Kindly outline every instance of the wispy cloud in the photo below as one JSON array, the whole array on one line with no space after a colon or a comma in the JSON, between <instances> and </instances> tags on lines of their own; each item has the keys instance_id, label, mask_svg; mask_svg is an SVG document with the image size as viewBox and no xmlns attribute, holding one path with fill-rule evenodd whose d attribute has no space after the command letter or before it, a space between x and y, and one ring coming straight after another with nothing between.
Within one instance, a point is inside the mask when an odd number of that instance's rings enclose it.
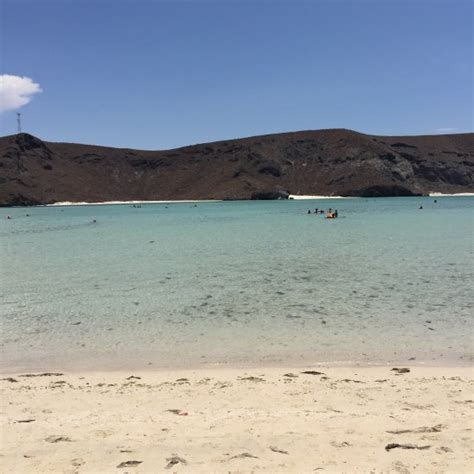
<instances>
[{"instance_id":1,"label":"wispy cloud","mask_svg":"<svg viewBox=\"0 0 474 474\"><path fill-rule=\"evenodd\" d=\"M34 82L31 78L5 74L0 75L0 113L11 110L15 110L29 103L35 94L42 92L40 85Z\"/></svg>"},{"instance_id":2,"label":"wispy cloud","mask_svg":"<svg viewBox=\"0 0 474 474\"><path fill-rule=\"evenodd\" d=\"M441 133L446 133L453 132L457 130L457 128L446 127L444 128L438 128L436 131L436 132Z\"/></svg>"}]
</instances>

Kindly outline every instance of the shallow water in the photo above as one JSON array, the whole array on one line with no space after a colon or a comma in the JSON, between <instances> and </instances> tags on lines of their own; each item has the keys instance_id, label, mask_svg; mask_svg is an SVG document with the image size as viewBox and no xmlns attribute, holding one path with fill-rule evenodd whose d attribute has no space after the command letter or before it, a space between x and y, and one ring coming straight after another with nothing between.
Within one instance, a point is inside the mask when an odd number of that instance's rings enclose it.
<instances>
[{"instance_id":1,"label":"shallow water","mask_svg":"<svg viewBox=\"0 0 474 474\"><path fill-rule=\"evenodd\" d=\"M472 295L474 197L438 197L436 204L433 198L347 199L336 200L154 204L134 208L130 205L18 208L1 210L0 231L1 258L0 281L0 310L2 333L0 369L4 371L30 369L102 369L197 366L219 364L243 365L302 364L317 362L369 364L399 362L461 365L472 363L473 335L473 300ZM337 221L306 214L307 208L338 208L340 217Z\"/></svg>"}]
</instances>

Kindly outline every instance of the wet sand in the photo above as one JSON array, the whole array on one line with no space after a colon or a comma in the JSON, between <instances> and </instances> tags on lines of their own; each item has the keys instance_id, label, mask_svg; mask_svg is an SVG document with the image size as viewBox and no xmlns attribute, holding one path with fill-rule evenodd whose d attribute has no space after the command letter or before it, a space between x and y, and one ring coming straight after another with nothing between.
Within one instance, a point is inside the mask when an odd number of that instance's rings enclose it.
<instances>
[{"instance_id":1,"label":"wet sand","mask_svg":"<svg viewBox=\"0 0 474 474\"><path fill-rule=\"evenodd\" d=\"M392 367L360 368L310 367L306 369L276 368L242 369L203 369L192 371L102 372L59 374L19 374L2 376L2 442L1 471L11 473L50 472L116 472L143 473L170 472L369 472L471 472L474 468L473 418L474 398L474 374L472 368L434 367L411 367L409 371L393 371Z\"/></svg>"}]
</instances>

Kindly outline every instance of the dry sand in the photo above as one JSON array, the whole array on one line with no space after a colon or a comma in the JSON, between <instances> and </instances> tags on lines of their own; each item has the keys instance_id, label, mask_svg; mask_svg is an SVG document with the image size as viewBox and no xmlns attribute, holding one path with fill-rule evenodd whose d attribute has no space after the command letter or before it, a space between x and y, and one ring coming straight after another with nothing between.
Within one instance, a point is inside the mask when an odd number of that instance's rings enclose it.
<instances>
[{"instance_id":1,"label":"dry sand","mask_svg":"<svg viewBox=\"0 0 474 474\"><path fill-rule=\"evenodd\" d=\"M35 376L7 375L0 382L2 393L2 450L0 470L6 473L54 472L135 473L181 472L375 472L472 472L474 468L473 437L473 371L469 368L443 368L413 367L409 373L398 374L389 367L371 368L312 368L325 374L304 374L302 369L203 369L194 371L152 372L112 372ZM415 449L385 448L392 443L407 444Z\"/></svg>"}]
</instances>

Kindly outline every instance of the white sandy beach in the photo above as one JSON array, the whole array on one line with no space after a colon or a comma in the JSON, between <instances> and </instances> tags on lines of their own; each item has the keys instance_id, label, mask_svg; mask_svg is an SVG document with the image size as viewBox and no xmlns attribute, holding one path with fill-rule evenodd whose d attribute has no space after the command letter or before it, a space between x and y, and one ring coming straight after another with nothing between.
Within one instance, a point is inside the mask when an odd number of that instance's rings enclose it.
<instances>
[{"instance_id":1,"label":"white sandy beach","mask_svg":"<svg viewBox=\"0 0 474 474\"><path fill-rule=\"evenodd\" d=\"M132 200L130 201L115 201L93 202L69 202L71 201L57 202L46 205L47 207L56 206L78 206L111 205L124 205L157 204L198 203L221 202L223 200L144 200ZM296 200L320 200L343 199L357 199L357 197L339 196L315 195L289 195L289 199ZM460 196L458 197L474 196L474 193L445 194L437 192L429 193L429 197L453 197Z\"/></svg>"},{"instance_id":2,"label":"white sandy beach","mask_svg":"<svg viewBox=\"0 0 474 474\"><path fill-rule=\"evenodd\" d=\"M462 193L448 194L437 192L433 192L429 193L430 198L431 197L467 197L474 196L474 193Z\"/></svg>"},{"instance_id":3,"label":"white sandy beach","mask_svg":"<svg viewBox=\"0 0 474 474\"><path fill-rule=\"evenodd\" d=\"M168 472L369 472L472 472L474 467L473 422L474 394L472 369L447 367L412 367L408 373L398 373L390 367L364 368L310 368L304 369L202 369L194 371L72 373L68 374L35 376L23 374L5 376L0 383L2 391L2 444L1 471L11 473L90 473L127 472L145 473ZM306 370L324 373L302 373Z\"/></svg>"},{"instance_id":4,"label":"white sandy beach","mask_svg":"<svg viewBox=\"0 0 474 474\"><path fill-rule=\"evenodd\" d=\"M150 200L146 201L142 200L132 200L130 201L114 201L92 202L78 202L66 201L56 202L51 204L47 204L46 207L63 206L78 206L111 205L128 205L151 204L159 204L196 203L221 202L220 200Z\"/></svg>"},{"instance_id":5,"label":"white sandy beach","mask_svg":"<svg viewBox=\"0 0 474 474\"><path fill-rule=\"evenodd\" d=\"M63 206L111 205L129 205L152 204L160 204L199 203L222 202L222 200L131 200L129 201L114 201L92 202L80 202L64 201L47 204L46 207ZM289 199L298 200L332 199L353 199L349 197L337 196L311 195L289 195Z\"/></svg>"},{"instance_id":6,"label":"white sandy beach","mask_svg":"<svg viewBox=\"0 0 474 474\"><path fill-rule=\"evenodd\" d=\"M289 199L297 200L301 200L332 199L353 199L352 197L336 196L313 195L291 195L290 194Z\"/></svg>"}]
</instances>

